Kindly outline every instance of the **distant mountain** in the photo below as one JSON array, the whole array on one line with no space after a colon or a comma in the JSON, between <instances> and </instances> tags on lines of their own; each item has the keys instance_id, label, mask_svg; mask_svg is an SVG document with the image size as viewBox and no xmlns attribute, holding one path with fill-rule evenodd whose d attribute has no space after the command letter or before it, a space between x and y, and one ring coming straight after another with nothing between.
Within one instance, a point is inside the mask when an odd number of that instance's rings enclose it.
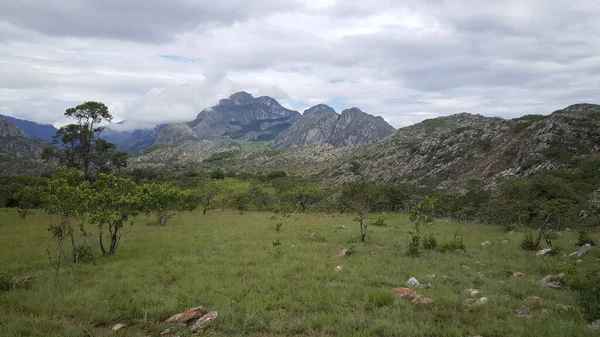
<instances>
[{"instance_id":1,"label":"distant mountain","mask_svg":"<svg viewBox=\"0 0 600 337\"><path fill-rule=\"evenodd\" d=\"M162 131L166 129L169 125L167 124L161 124L154 128L144 129L136 129L128 131L121 131L116 128L110 126L107 126L101 136L108 141L117 145L117 149L121 151L132 152L137 152L149 148L155 143Z\"/></svg>"},{"instance_id":2,"label":"distant mountain","mask_svg":"<svg viewBox=\"0 0 600 337\"><path fill-rule=\"evenodd\" d=\"M510 120L463 113L450 116L426 120L420 123L400 129L393 135L373 145L362 148L353 157L352 162L343 162L330 168L327 175L342 180L368 179L380 181L394 182L398 181L423 183L443 187L455 185L462 185L470 180L483 180L490 185L512 176L527 176L546 169L566 169L576 167L584 160L600 153L600 105L588 104L576 104L548 115L530 115Z\"/></svg>"},{"instance_id":3,"label":"distant mountain","mask_svg":"<svg viewBox=\"0 0 600 337\"><path fill-rule=\"evenodd\" d=\"M293 123L300 118L300 113L283 107L273 98L266 96L255 98L250 94L245 92L238 92L225 99L220 100L219 104L201 111L195 120L187 124L195 133L200 140L213 140L225 137L238 140L261 141L268 141L273 139L281 132L286 129Z\"/></svg>"},{"instance_id":4,"label":"distant mountain","mask_svg":"<svg viewBox=\"0 0 600 337\"><path fill-rule=\"evenodd\" d=\"M335 147L356 147L374 143L393 133L396 130L382 118L371 115L363 112L357 108L345 109L341 114L337 114L332 108L323 104L321 104L308 109L303 113L302 117L286 130L280 133L275 139L275 147L280 148L286 148L310 146L321 144L329 144Z\"/></svg>"},{"instance_id":5,"label":"distant mountain","mask_svg":"<svg viewBox=\"0 0 600 337\"><path fill-rule=\"evenodd\" d=\"M44 148L49 145L40 139L28 137L24 132L7 119L0 117L0 173L34 173L39 172L43 164L40 159Z\"/></svg>"},{"instance_id":6,"label":"distant mountain","mask_svg":"<svg viewBox=\"0 0 600 337\"><path fill-rule=\"evenodd\" d=\"M28 137L41 139L47 142L52 142L53 138L52 138L56 133L57 129L53 125L49 124L39 124L31 121L25 120L3 115L0 114L0 118L2 118L9 121L23 131Z\"/></svg>"}]
</instances>

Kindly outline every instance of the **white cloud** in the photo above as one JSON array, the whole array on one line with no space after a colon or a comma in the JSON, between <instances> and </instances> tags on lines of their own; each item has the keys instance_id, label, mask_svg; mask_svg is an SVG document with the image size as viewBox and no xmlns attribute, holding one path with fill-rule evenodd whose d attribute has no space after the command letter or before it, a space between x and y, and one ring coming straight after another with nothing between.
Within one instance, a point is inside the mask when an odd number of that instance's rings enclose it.
<instances>
[{"instance_id":1,"label":"white cloud","mask_svg":"<svg viewBox=\"0 0 600 337\"><path fill-rule=\"evenodd\" d=\"M350 0L202 2L183 0L169 2L146 0L142 3L84 0L76 2L62 0L41 4L32 0L0 3L0 112L42 122L63 122L62 115L65 109L87 100L98 100L106 103L117 119L127 119L133 126L150 126L158 123L187 121L194 118L199 111L238 90L275 97L285 106L301 111L308 106L324 102L340 109L356 106L367 112L383 116L397 128L430 117L465 111L509 117L530 113L547 113L571 104L583 102L598 103L600 78L599 7L594 0L548 2L539 0L490 2L473 1L402 1L382 0L371 2Z\"/></svg>"}]
</instances>

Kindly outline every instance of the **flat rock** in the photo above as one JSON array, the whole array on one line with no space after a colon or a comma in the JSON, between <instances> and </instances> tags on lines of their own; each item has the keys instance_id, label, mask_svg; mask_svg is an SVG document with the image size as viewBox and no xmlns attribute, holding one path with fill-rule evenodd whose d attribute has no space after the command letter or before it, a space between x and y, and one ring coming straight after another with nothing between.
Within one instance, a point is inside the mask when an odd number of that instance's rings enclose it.
<instances>
[{"instance_id":1,"label":"flat rock","mask_svg":"<svg viewBox=\"0 0 600 337\"><path fill-rule=\"evenodd\" d=\"M547 248L546 249L542 249L537 251L536 254L538 256L549 256L551 254L552 250L553 249Z\"/></svg>"},{"instance_id":2,"label":"flat rock","mask_svg":"<svg viewBox=\"0 0 600 337\"><path fill-rule=\"evenodd\" d=\"M219 314L215 311L211 311L204 315L200 318L192 325L191 330L192 332L196 332L204 330L207 327L213 322L215 321L218 315Z\"/></svg>"},{"instance_id":3,"label":"flat rock","mask_svg":"<svg viewBox=\"0 0 600 337\"><path fill-rule=\"evenodd\" d=\"M531 313L528 308L527 308L524 306L521 307L515 310L515 316L520 317L528 317L532 314Z\"/></svg>"},{"instance_id":4,"label":"flat rock","mask_svg":"<svg viewBox=\"0 0 600 337\"><path fill-rule=\"evenodd\" d=\"M185 324L208 313L201 305L197 307L190 308L185 311L172 316L165 320L165 323L176 324Z\"/></svg>"},{"instance_id":5,"label":"flat rock","mask_svg":"<svg viewBox=\"0 0 600 337\"><path fill-rule=\"evenodd\" d=\"M405 284L410 286L416 289L420 288L423 285L414 277L410 277L405 283Z\"/></svg>"},{"instance_id":6,"label":"flat rock","mask_svg":"<svg viewBox=\"0 0 600 337\"><path fill-rule=\"evenodd\" d=\"M126 327L126 324L118 323L120 324L116 324L110 329L113 331L119 331L125 327Z\"/></svg>"},{"instance_id":7,"label":"flat rock","mask_svg":"<svg viewBox=\"0 0 600 337\"><path fill-rule=\"evenodd\" d=\"M569 256L572 256L579 257L587 253L591 250L592 246L589 243L584 245L576 252L571 253Z\"/></svg>"},{"instance_id":8,"label":"flat rock","mask_svg":"<svg viewBox=\"0 0 600 337\"><path fill-rule=\"evenodd\" d=\"M587 325L588 328L594 330L600 330L600 319L598 319Z\"/></svg>"},{"instance_id":9,"label":"flat rock","mask_svg":"<svg viewBox=\"0 0 600 337\"><path fill-rule=\"evenodd\" d=\"M394 294L398 297L408 301L412 303L424 304L428 304L433 302L434 301L430 298L420 295L415 291L411 289L403 287L399 287L394 289Z\"/></svg>"},{"instance_id":10,"label":"flat rock","mask_svg":"<svg viewBox=\"0 0 600 337\"><path fill-rule=\"evenodd\" d=\"M517 271L518 272L513 273L511 277L513 278L517 278L520 279L525 277L525 274Z\"/></svg>"}]
</instances>

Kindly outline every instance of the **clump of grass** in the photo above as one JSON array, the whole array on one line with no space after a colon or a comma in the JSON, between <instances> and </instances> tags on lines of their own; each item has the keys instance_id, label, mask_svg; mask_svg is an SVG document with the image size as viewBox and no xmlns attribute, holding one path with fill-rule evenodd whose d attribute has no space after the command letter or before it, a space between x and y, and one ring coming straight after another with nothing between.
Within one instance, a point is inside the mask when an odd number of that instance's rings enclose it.
<instances>
[{"instance_id":1,"label":"clump of grass","mask_svg":"<svg viewBox=\"0 0 600 337\"><path fill-rule=\"evenodd\" d=\"M595 242L589 235L585 229L580 229L579 232L578 240L576 244L576 245L581 246L588 244L594 246L596 245Z\"/></svg>"},{"instance_id":2,"label":"clump of grass","mask_svg":"<svg viewBox=\"0 0 600 337\"><path fill-rule=\"evenodd\" d=\"M0 293L3 292L7 292L11 290L13 286L12 277L11 275L5 272L0 272Z\"/></svg>"},{"instance_id":3,"label":"clump of grass","mask_svg":"<svg viewBox=\"0 0 600 337\"><path fill-rule=\"evenodd\" d=\"M441 252L452 252L457 250L461 250L466 252L466 246L463 241L463 237L458 238L458 230L457 230L454 235L453 239L451 241L440 244L439 249L437 249Z\"/></svg>"},{"instance_id":4,"label":"clump of grass","mask_svg":"<svg viewBox=\"0 0 600 337\"><path fill-rule=\"evenodd\" d=\"M425 250L432 250L436 248L437 246L437 239L432 235L434 234L429 234L429 235L424 237L423 240L423 246Z\"/></svg>"},{"instance_id":5,"label":"clump of grass","mask_svg":"<svg viewBox=\"0 0 600 337\"><path fill-rule=\"evenodd\" d=\"M387 224L384 218L380 217L375 221L370 224L377 227L386 227L387 225Z\"/></svg>"},{"instance_id":6,"label":"clump of grass","mask_svg":"<svg viewBox=\"0 0 600 337\"><path fill-rule=\"evenodd\" d=\"M525 231L524 233L524 237L520 244L520 246L523 250L534 251L538 250L540 248L539 243L534 238L532 233L530 232Z\"/></svg>"},{"instance_id":7,"label":"clump of grass","mask_svg":"<svg viewBox=\"0 0 600 337\"><path fill-rule=\"evenodd\" d=\"M369 292L367 298L367 302L374 307L381 307L388 306L394 303L395 297L391 290L377 290Z\"/></svg>"}]
</instances>

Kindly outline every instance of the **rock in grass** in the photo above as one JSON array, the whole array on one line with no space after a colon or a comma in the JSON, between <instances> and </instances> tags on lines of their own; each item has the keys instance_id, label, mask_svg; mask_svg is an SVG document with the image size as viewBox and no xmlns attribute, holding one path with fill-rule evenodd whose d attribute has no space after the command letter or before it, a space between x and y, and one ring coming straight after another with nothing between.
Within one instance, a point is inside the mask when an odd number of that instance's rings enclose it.
<instances>
[{"instance_id":1,"label":"rock in grass","mask_svg":"<svg viewBox=\"0 0 600 337\"><path fill-rule=\"evenodd\" d=\"M483 247L488 247L492 244L491 243L490 241L483 241L485 242L481 242L480 245Z\"/></svg>"},{"instance_id":2,"label":"rock in grass","mask_svg":"<svg viewBox=\"0 0 600 337\"><path fill-rule=\"evenodd\" d=\"M600 319L598 319L587 325L588 328L594 330L600 330Z\"/></svg>"},{"instance_id":3,"label":"rock in grass","mask_svg":"<svg viewBox=\"0 0 600 337\"><path fill-rule=\"evenodd\" d=\"M538 309L541 307L541 302L540 297L536 296L527 296L523 301L524 306L531 310Z\"/></svg>"},{"instance_id":4,"label":"rock in grass","mask_svg":"<svg viewBox=\"0 0 600 337\"><path fill-rule=\"evenodd\" d=\"M572 305L568 305L562 304L558 303L560 304L556 304L557 307L563 310L568 311L574 311L575 309Z\"/></svg>"},{"instance_id":5,"label":"rock in grass","mask_svg":"<svg viewBox=\"0 0 600 337\"><path fill-rule=\"evenodd\" d=\"M592 247L589 243L582 246L581 247L577 252L572 252L574 253L569 254L569 256L574 256L579 257L587 253L591 250Z\"/></svg>"},{"instance_id":6,"label":"rock in grass","mask_svg":"<svg viewBox=\"0 0 600 337\"><path fill-rule=\"evenodd\" d=\"M518 272L513 273L511 277L513 278L517 278L520 279L525 277L525 274L517 271Z\"/></svg>"},{"instance_id":7,"label":"rock in grass","mask_svg":"<svg viewBox=\"0 0 600 337\"><path fill-rule=\"evenodd\" d=\"M337 273L337 272L341 272L343 269L344 268L340 265L339 265L335 267L334 271Z\"/></svg>"},{"instance_id":8,"label":"rock in grass","mask_svg":"<svg viewBox=\"0 0 600 337\"><path fill-rule=\"evenodd\" d=\"M488 302L488 298L486 297L482 297L473 302L472 306L480 306L486 304Z\"/></svg>"},{"instance_id":9,"label":"rock in grass","mask_svg":"<svg viewBox=\"0 0 600 337\"><path fill-rule=\"evenodd\" d=\"M549 256L551 254L552 250L553 249L547 248L546 249L542 249L537 251L536 254L538 256Z\"/></svg>"},{"instance_id":10,"label":"rock in grass","mask_svg":"<svg viewBox=\"0 0 600 337\"><path fill-rule=\"evenodd\" d=\"M172 316L165 320L165 323L180 324L185 324L208 313L208 311L201 306L190 308L185 311L178 314Z\"/></svg>"},{"instance_id":11,"label":"rock in grass","mask_svg":"<svg viewBox=\"0 0 600 337\"><path fill-rule=\"evenodd\" d=\"M539 281L542 285L556 289L559 289L563 287L563 281L564 273L559 273L561 274L553 275L548 275Z\"/></svg>"},{"instance_id":12,"label":"rock in grass","mask_svg":"<svg viewBox=\"0 0 600 337\"><path fill-rule=\"evenodd\" d=\"M429 274L425 276L428 280L432 280L436 278L436 275L434 274Z\"/></svg>"},{"instance_id":13,"label":"rock in grass","mask_svg":"<svg viewBox=\"0 0 600 337\"><path fill-rule=\"evenodd\" d=\"M119 331L125 327L126 327L126 324L118 323L120 324L116 324L112 327L112 331Z\"/></svg>"},{"instance_id":14,"label":"rock in grass","mask_svg":"<svg viewBox=\"0 0 600 337\"><path fill-rule=\"evenodd\" d=\"M521 307L515 310L515 316L520 317L529 317L531 314L529 310L529 309L524 306Z\"/></svg>"},{"instance_id":15,"label":"rock in grass","mask_svg":"<svg viewBox=\"0 0 600 337\"><path fill-rule=\"evenodd\" d=\"M317 236L317 234L313 232L313 234L312 232L309 236L309 239L315 239Z\"/></svg>"},{"instance_id":16,"label":"rock in grass","mask_svg":"<svg viewBox=\"0 0 600 337\"><path fill-rule=\"evenodd\" d=\"M471 289L466 289L464 292L466 295L472 298L475 298L480 296L481 294L479 290L477 289L469 288Z\"/></svg>"},{"instance_id":17,"label":"rock in grass","mask_svg":"<svg viewBox=\"0 0 600 337\"><path fill-rule=\"evenodd\" d=\"M422 285L416 278L412 277L407 280L405 284L410 286L416 289L420 288Z\"/></svg>"},{"instance_id":18,"label":"rock in grass","mask_svg":"<svg viewBox=\"0 0 600 337\"><path fill-rule=\"evenodd\" d=\"M339 257L343 257L347 255L348 250L347 249L343 249L339 251L338 254Z\"/></svg>"},{"instance_id":19,"label":"rock in grass","mask_svg":"<svg viewBox=\"0 0 600 337\"><path fill-rule=\"evenodd\" d=\"M508 240L504 240L500 243L505 244L507 244L509 241Z\"/></svg>"},{"instance_id":20,"label":"rock in grass","mask_svg":"<svg viewBox=\"0 0 600 337\"><path fill-rule=\"evenodd\" d=\"M197 321L192 325L191 330L192 332L196 332L204 330L207 327L213 322L215 321L218 315L218 314L215 310L204 315Z\"/></svg>"},{"instance_id":21,"label":"rock in grass","mask_svg":"<svg viewBox=\"0 0 600 337\"><path fill-rule=\"evenodd\" d=\"M433 302L434 301L430 298L420 295L415 291L411 289L403 287L399 287L394 289L394 294L398 297L408 301L412 303L424 304L428 304Z\"/></svg>"}]
</instances>

